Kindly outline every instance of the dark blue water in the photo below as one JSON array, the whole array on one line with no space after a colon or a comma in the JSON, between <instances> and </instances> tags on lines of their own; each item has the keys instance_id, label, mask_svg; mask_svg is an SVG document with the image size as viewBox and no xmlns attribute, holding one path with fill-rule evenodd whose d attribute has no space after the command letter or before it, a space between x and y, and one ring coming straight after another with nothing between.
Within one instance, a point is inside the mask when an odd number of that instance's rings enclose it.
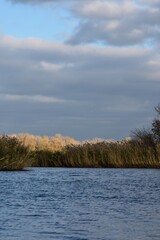
<instances>
[{"instance_id":1,"label":"dark blue water","mask_svg":"<svg viewBox=\"0 0 160 240\"><path fill-rule=\"evenodd\" d=\"M65 240L160 240L160 170L124 169L86 169L34 168L29 171L15 172L0 172L0 239L5 240Z\"/></svg>"}]
</instances>

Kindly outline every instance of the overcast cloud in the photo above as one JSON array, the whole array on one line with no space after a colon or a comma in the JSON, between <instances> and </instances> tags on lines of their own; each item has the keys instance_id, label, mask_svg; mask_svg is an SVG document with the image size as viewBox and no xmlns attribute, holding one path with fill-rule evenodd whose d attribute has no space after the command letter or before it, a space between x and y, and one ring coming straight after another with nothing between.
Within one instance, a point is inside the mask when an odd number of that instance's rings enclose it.
<instances>
[{"instance_id":1,"label":"overcast cloud","mask_svg":"<svg viewBox=\"0 0 160 240\"><path fill-rule=\"evenodd\" d=\"M71 3L70 9L70 13L78 22L78 24L69 37L62 42L53 41L49 41L42 39L37 39L33 36L23 39L2 33L0 37L0 88L1 132L29 132L42 135L45 134L52 135L58 132L67 135L80 139L97 137L110 138L121 138L129 135L131 130L138 127L147 126L150 122L154 113L154 106L159 103L160 81L160 56L159 52L160 24L160 10L158 1L152 1L152 5L148 0L132 1L102 1L98 0L88 1L71 1L67 0ZM13 3L41 3L46 2L55 3L64 1L41 1L32 1L12 0Z\"/></svg>"}]
</instances>

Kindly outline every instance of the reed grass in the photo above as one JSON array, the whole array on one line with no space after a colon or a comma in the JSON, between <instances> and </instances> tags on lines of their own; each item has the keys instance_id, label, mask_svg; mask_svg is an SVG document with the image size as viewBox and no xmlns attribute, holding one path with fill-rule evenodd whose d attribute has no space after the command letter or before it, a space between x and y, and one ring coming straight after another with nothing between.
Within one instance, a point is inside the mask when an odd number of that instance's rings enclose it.
<instances>
[{"instance_id":1,"label":"reed grass","mask_svg":"<svg viewBox=\"0 0 160 240\"><path fill-rule=\"evenodd\" d=\"M76 146L68 146L61 151L54 152L46 151L35 152L35 159L34 166L53 167L76 167L85 168L83 167L92 168L151 168L160 168L160 145L155 143L154 147L138 141L133 140L126 143L121 144L117 143L108 143L104 142L93 144L87 143L82 145Z\"/></svg>"}]
</instances>

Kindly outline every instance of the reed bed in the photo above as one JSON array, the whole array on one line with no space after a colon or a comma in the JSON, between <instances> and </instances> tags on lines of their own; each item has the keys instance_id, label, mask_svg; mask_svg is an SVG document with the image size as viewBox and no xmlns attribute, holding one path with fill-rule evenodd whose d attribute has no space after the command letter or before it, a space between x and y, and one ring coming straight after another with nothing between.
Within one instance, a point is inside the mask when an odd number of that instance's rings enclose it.
<instances>
[{"instance_id":1,"label":"reed bed","mask_svg":"<svg viewBox=\"0 0 160 240\"><path fill-rule=\"evenodd\" d=\"M69 145L58 151L53 151L48 149L42 150L31 150L21 142L17 139L13 137L3 136L0 137L0 170L21 170L26 167L32 166L33 167L64 167L87 168L160 168L160 143L155 141L150 134L146 134L137 139L128 141L116 142L111 142L109 143L105 141L96 143L87 143L76 145Z\"/></svg>"},{"instance_id":2,"label":"reed bed","mask_svg":"<svg viewBox=\"0 0 160 240\"><path fill-rule=\"evenodd\" d=\"M39 151L35 152L35 160L33 166L46 167L74 167L85 168L83 167L92 168L160 168L160 144L148 145L145 143L138 141L133 140L126 143L110 143L102 142L94 144L86 143L82 145L76 146L69 146L65 147L62 151L50 152L52 151Z\"/></svg>"}]
</instances>

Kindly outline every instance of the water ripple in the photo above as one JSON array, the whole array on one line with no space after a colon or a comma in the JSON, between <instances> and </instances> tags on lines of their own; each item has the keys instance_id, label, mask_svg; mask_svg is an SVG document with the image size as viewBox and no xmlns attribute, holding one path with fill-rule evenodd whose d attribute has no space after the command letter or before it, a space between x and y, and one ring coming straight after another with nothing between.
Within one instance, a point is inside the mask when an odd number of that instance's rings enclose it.
<instances>
[{"instance_id":1,"label":"water ripple","mask_svg":"<svg viewBox=\"0 0 160 240\"><path fill-rule=\"evenodd\" d=\"M160 206L159 202L160 196L160 171L152 169L71 169L58 168L54 169L48 168L34 168L29 171L17 172L0 172L0 235L1 239L10 240L51 240L109 240L160 240L160 230L159 226L160 220Z\"/></svg>"}]
</instances>

